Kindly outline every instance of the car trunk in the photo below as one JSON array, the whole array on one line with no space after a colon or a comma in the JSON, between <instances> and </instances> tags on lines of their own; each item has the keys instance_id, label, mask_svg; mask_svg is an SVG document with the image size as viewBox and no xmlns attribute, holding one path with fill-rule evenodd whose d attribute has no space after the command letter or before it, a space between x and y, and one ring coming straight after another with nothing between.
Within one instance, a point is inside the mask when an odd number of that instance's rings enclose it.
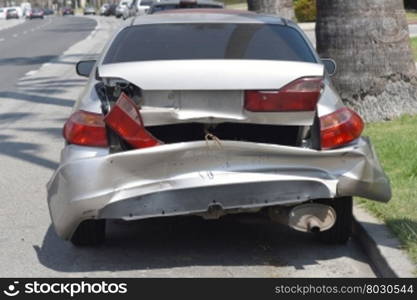
<instances>
[{"instance_id":1,"label":"car trunk","mask_svg":"<svg viewBox=\"0 0 417 300\"><path fill-rule=\"evenodd\" d=\"M246 109L246 91L277 91L297 79L314 76L319 78L323 73L323 66L317 64L296 62L239 60L239 61L212 60L184 61L160 61L110 64L100 66L99 75L107 86L117 87L136 101L144 126L151 135L164 144L208 140L225 140L293 146L301 146L308 133L308 129L313 125L315 117L315 109L303 111L269 111L256 112ZM118 95L113 87L108 94ZM182 70L174 75L171 70Z\"/></svg>"},{"instance_id":2,"label":"car trunk","mask_svg":"<svg viewBox=\"0 0 417 300\"><path fill-rule=\"evenodd\" d=\"M185 142L215 139L221 143L222 140L251 142L283 145L292 146L296 146L301 144L301 133L303 127L297 126L284 126L256 124L234 123L222 123L218 124L194 123L173 124L169 125L155 126L147 127L147 130L156 138L165 144L181 142Z\"/></svg>"}]
</instances>

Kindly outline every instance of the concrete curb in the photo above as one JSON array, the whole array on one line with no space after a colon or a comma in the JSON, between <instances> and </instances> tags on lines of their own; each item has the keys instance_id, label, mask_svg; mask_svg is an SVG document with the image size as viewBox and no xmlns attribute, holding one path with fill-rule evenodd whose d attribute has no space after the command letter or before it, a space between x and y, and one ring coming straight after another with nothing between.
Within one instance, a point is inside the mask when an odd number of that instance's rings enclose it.
<instances>
[{"instance_id":1,"label":"concrete curb","mask_svg":"<svg viewBox=\"0 0 417 300\"><path fill-rule=\"evenodd\" d=\"M412 262L404 250L401 249L401 244L397 238L393 236L385 224L369 214L363 209L355 205L354 210L354 215L355 217L353 227L354 235L357 239L370 259L373 266L380 277L387 278L400 278L415 277L416 266Z\"/></svg>"},{"instance_id":2,"label":"concrete curb","mask_svg":"<svg viewBox=\"0 0 417 300\"><path fill-rule=\"evenodd\" d=\"M298 23L298 26L304 31L311 31L315 30L316 24L315 22L308 22L304 23Z\"/></svg>"}]
</instances>

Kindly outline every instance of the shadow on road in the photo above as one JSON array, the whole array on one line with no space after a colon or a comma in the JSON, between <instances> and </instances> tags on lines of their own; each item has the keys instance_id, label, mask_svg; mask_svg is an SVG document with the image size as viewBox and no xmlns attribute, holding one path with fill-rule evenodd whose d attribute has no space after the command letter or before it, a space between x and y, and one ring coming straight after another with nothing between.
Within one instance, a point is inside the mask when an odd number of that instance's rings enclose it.
<instances>
[{"instance_id":1,"label":"shadow on road","mask_svg":"<svg viewBox=\"0 0 417 300\"><path fill-rule=\"evenodd\" d=\"M59 165L57 163L51 160L44 158L37 156L39 155L34 154L39 151L41 147L38 145L30 143L15 141L10 140L12 136L4 135L0 135L0 155L6 155L15 158L23 160L46 168L52 169L56 169Z\"/></svg>"},{"instance_id":2,"label":"shadow on road","mask_svg":"<svg viewBox=\"0 0 417 300\"><path fill-rule=\"evenodd\" d=\"M9 122L19 120L28 117L32 115L31 113L3 113L1 114L0 115L0 124L8 124Z\"/></svg>"},{"instance_id":3,"label":"shadow on road","mask_svg":"<svg viewBox=\"0 0 417 300\"><path fill-rule=\"evenodd\" d=\"M36 80L30 78L26 79L20 80L18 84L18 90L13 92L6 92L6 96L8 95L12 98L18 96L23 100L33 98L36 103L39 98L45 97L50 100L47 104L51 104L56 102L59 104L68 99L62 98L62 94L64 94L69 90L77 88L82 88L87 81L85 78L81 79L69 79L59 80L55 79L53 80L49 77L37 77ZM60 97L55 97L50 99L51 95L55 95ZM75 102L72 100L67 100L73 103L71 105ZM0 95L1 98L1 92Z\"/></svg>"},{"instance_id":4,"label":"shadow on road","mask_svg":"<svg viewBox=\"0 0 417 300\"><path fill-rule=\"evenodd\" d=\"M16 130L27 132L31 132L44 133L48 135L53 137L60 138L62 137L62 131L63 131L62 127L47 127L45 128L16 128Z\"/></svg>"},{"instance_id":5,"label":"shadow on road","mask_svg":"<svg viewBox=\"0 0 417 300\"><path fill-rule=\"evenodd\" d=\"M363 261L363 255L353 242L349 247L343 246L324 246L316 241L312 235L294 231L284 226L270 223L246 221L232 217L226 217L220 220L207 221L198 217L152 219L132 222L114 221L108 222L107 234L108 238L105 244L97 248L77 248L57 237L51 225L47 231L41 246L35 245L34 249L41 264L48 268L63 272L118 271L129 270L145 270L197 266L288 266L298 269L303 269L307 266L319 264L320 261L343 257L349 257L359 261Z\"/></svg>"},{"instance_id":6,"label":"shadow on road","mask_svg":"<svg viewBox=\"0 0 417 300\"><path fill-rule=\"evenodd\" d=\"M8 98L14 100L33 102L41 104L48 104L68 107L72 107L74 105L75 101L71 99L67 99L42 95L38 95L30 94L19 92L0 92L0 99L3 98ZM46 89L44 92L47 93Z\"/></svg>"},{"instance_id":7,"label":"shadow on road","mask_svg":"<svg viewBox=\"0 0 417 300\"><path fill-rule=\"evenodd\" d=\"M58 167L58 163L52 160L42 157L41 153L45 153L45 148L47 146L42 138L38 140L29 138L30 142L27 141L29 137L33 137L30 133L37 133L47 135L54 138L60 138L62 135L62 126L67 118L55 118L55 120L50 116L43 113L45 104L56 106L60 109L63 108L67 109L72 107L75 103L75 99L66 99L67 91L75 88L82 87L85 83L87 79L77 79L59 80L55 77L45 76L43 77L31 78L19 81L19 89L7 91L0 91L0 102L15 105L20 102L17 112L9 112L0 114L0 127L7 130L7 134L0 135L0 155L12 157L28 162L34 166L36 165L53 170ZM36 109L31 108L25 102L32 104L39 105ZM45 120L46 122L52 126L45 126Z\"/></svg>"},{"instance_id":8,"label":"shadow on road","mask_svg":"<svg viewBox=\"0 0 417 300\"><path fill-rule=\"evenodd\" d=\"M17 66L37 65L41 65L45 63L55 64L74 65L80 60L94 59L99 55L96 53L87 54L79 53L81 54L67 55L60 56L56 55L29 56L14 57L0 58L0 66L8 65Z\"/></svg>"},{"instance_id":9,"label":"shadow on road","mask_svg":"<svg viewBox=\"0 0 417 300\"><path fill-rule=\"evenodd\" d=\"M35 65L42 64L48 62L57 58L58 56L49 55L45 55L43 56L23 57L16 57L6 58L0 59L0 66L5 65Z\"/></svg>"}]
</instances>

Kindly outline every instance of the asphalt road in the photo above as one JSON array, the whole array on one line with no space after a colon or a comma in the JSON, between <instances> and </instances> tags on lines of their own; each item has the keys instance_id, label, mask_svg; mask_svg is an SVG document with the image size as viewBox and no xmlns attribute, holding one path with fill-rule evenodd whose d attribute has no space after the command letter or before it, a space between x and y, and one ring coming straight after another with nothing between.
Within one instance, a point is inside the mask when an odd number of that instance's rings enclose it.
<instances>
[{"instance_id":1,"label":"asphalt road","mask_svg":"<svg viewBox=\"0 0 417 300\"><path fill-rule=\"evenodd\" d=\"M84 38L95 28L96 24L94 20L86 18L60 17L48 17L43 20L37 19L29 20L19 25L0 31L0 66L1 70L0 77L0 91L9 90L26 72L38 69L42 64L55 59L74 43Z\"/></svg>"},{"instance_id":2,"label":"asphalt road","mask_svg":"<svg viewBox=\"0 0 417 300\"><path fill-rule=\"evenodd\" d=\"M75 76L74 67L75 61L98 54L110 34L118 25L119 21L113 18L91 18L71 17L25 23L0 32L6 42L0 42L0 200L0 276L16 277L59 276L69 277L74 276L199 277L376 277L367 258L354 240L343 246L325 246L315 241L312 236L293 231L283 226L231 218L218 221L207 221L197 218L180 218L142 221L133 223L111 222L108 229L108 240L102 247L78 249L58 238L52 229L46 203L46 184L57 165L62 144L61 131L63 123L70 113L74 101L85 83L85 79ZM30 28L35 30L24 35ZM96 19L98 26L94 29Z\"/></svg>"}]
</instances>

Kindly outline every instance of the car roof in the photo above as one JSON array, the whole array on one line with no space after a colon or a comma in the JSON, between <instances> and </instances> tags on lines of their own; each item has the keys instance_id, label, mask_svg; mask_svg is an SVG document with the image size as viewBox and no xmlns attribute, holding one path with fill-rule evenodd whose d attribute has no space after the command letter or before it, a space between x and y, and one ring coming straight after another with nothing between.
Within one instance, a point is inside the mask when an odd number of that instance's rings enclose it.
<instances>
[{"instance_id":1,"label":"car roof","mask_svg":"<svg viewBox=\"0 0 417 300\"><path fill-rule=\"evenodd\" d=\"M209 8L178 8L180 9L166 10L157 11L154 13L163 14L168 14L185 13L189 14L196 13L202 14L201 13L207 14L209 13L216 14L236 14L243 15L242 11L230 9ZM246 14L256 14L256 13L248 11L247 10Z\"/></svg>"},{"instance_id":2,"label":"car roof","mask_svg":"<svg viewBox=\"0 0 417 300\"><path fill-rule=\"evenodd\" d=\"M164 13L155 14L142 16L134 18L130 24L132 26L150 24L185 23L247 23L270 24L274 24L285 25L291 21L273 15L261 14L241 10L219 9L196 9L183 9L169 10Z\"/></svg>"},{"instance_id":3,"label":"car roof","mask_svg":"<svg viewBox=\"0 0 417 300\"><path fill-rule=\"evenodd\" d=\"M211 4L216 5L223 6L224 4L220 2L211 0L164 0L162 1L153 3L153 6L157 6L170 5L174 4L178 5L182 3L187 4Z\"/></svg>"}]
</instances>

